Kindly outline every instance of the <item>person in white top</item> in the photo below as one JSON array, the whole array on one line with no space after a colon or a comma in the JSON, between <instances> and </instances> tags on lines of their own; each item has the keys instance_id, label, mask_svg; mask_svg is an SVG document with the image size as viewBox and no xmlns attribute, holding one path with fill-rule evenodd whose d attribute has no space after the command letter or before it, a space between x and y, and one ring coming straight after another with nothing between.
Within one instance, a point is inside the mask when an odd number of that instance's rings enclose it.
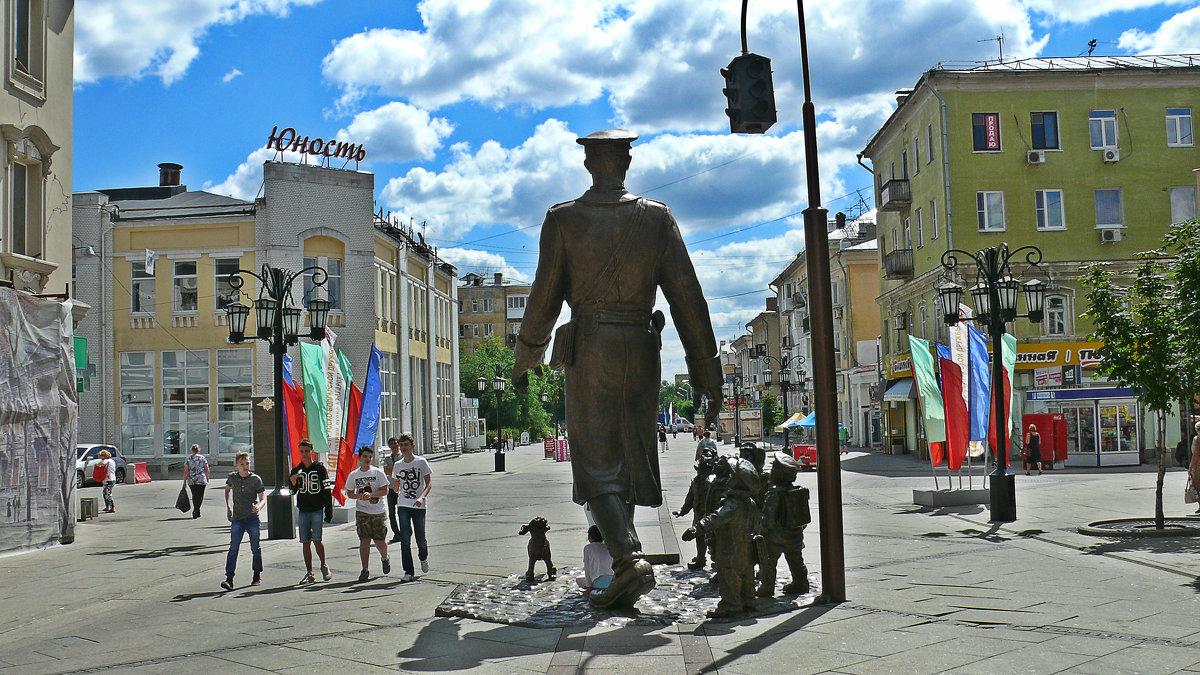
<instances>
[{"instance_id":1,"label":"person in white top","mask_svg":"<svg viewBox=\"0 0 1200 675\"><path fill-rule=\"evenodd\" d=\"M404 574L401 581L413 581L415 572L410 545L412 534L416 535L418 555L423 573L428 572L428 550L425 533L425 520L427 499L432 483L430 466L425 458L413 455L415 443L411 434L405 433L399 437L400 458L395 461L392 471L392 486L397 495L397 515L400 528L400 541Z\"/></svg>"},{"instance_id":2,"label":"person in white top","mask_svg":"<svg viewBox=\"0 0 1200 675\"><path fill-rule=\"evenodd\" d=\"M577 583L586 592L607 588L612 577L612 557L603 541L602 535L597 525L591 525L588 531L588 543L584 548L584 574L577 578Z\"/></svg>"},{"instance_id":3,"label":"person in white top","mask_svg":"<svg viewBox=\"0 0 1200 675\"><path fill-rule=\"evenodd\" d=\"M372 465L374 452L368 445L358 449L358 468L349 474L346 483L348 496L356 501L356 530L360 540L360 557L362 565L359 581L366 581L369 577L368 565L370 554L370 548L372 541L380 553L383 574L390 574L391 566L387 551L386 496L388 488L388 479L383 470Z\"/></svg>"},{"instance_id":4,"label":"person in white top","mask_svg":"<svg viewBox=\"0 0 1200 675\"><path fill-rule=\"evenodd\" d=\"M102 482L103 490L103 497L105 504L104 513L115 513L115 504L112 495L116 479L116 464L115 460L111 459L111 454L106 449L97 454L100 461L103 465L105 469L105 475Z\"/></svg>"}]
</instances>

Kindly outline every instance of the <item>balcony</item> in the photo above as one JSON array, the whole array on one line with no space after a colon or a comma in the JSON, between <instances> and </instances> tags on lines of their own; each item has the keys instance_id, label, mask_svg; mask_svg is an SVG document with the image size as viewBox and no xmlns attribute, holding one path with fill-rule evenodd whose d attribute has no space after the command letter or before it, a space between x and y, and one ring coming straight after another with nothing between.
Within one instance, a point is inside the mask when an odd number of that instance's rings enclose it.
<instances>
[{"instance_id":1,"label":"balcony","mask_svg":"<svg viewBox=\"0 0 1200 675\"><path fill-rule=\"evenodd\" d=\"M913 254L913 249L897 249L886 254L884 258L885 279L908 279L912 278L914 273Z\"/></svg>"},{"instance_id":2,"label":"balcony","mask_svg":"<svg viewBox=\"0 0 1200 675\"><path fill-rule=\"evenodd\" d=\"M901 211L907 209L912 203L910 184L909 179L892 179L883 185L880 191L879 206L879 211Z\"/></svg>"}]
</instances>

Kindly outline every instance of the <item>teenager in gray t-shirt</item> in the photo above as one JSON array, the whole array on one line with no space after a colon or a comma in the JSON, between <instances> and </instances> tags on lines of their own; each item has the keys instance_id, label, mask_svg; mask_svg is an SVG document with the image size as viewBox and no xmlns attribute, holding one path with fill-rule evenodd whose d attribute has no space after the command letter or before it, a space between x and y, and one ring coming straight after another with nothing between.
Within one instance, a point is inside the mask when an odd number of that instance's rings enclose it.
<instances>
[{"instance_id":1,"label":"teenager in gray t-shirt","mask_svg":"<svg viewBox=\"0 0 1200 675\"><path fill-rule=\"evenodd\" d=\"M229 549L226 564L226 580L220 585L227 590L232 590L237 557L241 541L245 534L249 534L252 557L253 578L251 585L261 584L262 560L260 546L260 520L258 515L265 504L264 485L261 478L250 471L249 453L240 452L236 454L235 464L238 471L230 473L226 480L225 493L227 508L227 516L231 524Z\"/></svg>"}]
</instances>

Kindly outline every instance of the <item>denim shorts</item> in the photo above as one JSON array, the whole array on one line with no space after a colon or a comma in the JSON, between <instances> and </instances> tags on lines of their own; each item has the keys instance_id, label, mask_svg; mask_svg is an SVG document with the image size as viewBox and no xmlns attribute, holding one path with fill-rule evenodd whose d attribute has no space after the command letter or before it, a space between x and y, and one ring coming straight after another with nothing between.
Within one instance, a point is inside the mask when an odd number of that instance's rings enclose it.
<instances>
[{"instance_id":1,"label":"denim shorts","mask_svg":"<svg viewBox=\"0 0 1200 675\"><path fill-rule=\"evenodd\" d=\"M298 529L299 541L302 543L312 541L321 541L323 528L323 511L310 511L312 512L298 511Z\"/></svg>"}]
</instances>

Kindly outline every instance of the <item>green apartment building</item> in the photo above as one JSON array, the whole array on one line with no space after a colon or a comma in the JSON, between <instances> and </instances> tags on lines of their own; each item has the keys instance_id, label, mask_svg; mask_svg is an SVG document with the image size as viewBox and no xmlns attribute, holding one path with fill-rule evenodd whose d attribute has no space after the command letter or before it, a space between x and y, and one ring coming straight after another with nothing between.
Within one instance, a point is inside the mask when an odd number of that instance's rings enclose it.
<instances>
[{"instance_id":1,"label":"green apartment building","mask_svg":"<svg viewBox=\"0 0 1200 675\"><path fill-rule=\"evenodd\" d=\"M1065 421L1069 466L1139 464L1142 449L1156 437L1152 418L1144 414L1134 393L1093 378L1096 362L1090 358L1089 324L1079 317L1087 304L1078 280L1083 264L1109 260L1117 271L1132 266L1134 253L1158 247L1169 223L1196 217L1199 153L1193 137L1193 112L1200 110L1200 56L1038 58L958 68L939 66L923 74L913 89L898 91L898 107L862 152L874 174L879 230L882 373L882 412L890 449L927 453L914 397L907 334L945 343L948 335L934 289L945 277L940 258L950 247L974 252L998 244L1038 246L1045 256L1038 272L1013 265L1022 282L1036 276L1047 283L1045 321L1036 325L1020 318L1008 328L1019 338L1015 413L1060 413ZM1168 421L1169 444L1179 440L1179 421ZM974 285L974 269L968 266L956 282Z\"/></svg>"}]
</instances>

